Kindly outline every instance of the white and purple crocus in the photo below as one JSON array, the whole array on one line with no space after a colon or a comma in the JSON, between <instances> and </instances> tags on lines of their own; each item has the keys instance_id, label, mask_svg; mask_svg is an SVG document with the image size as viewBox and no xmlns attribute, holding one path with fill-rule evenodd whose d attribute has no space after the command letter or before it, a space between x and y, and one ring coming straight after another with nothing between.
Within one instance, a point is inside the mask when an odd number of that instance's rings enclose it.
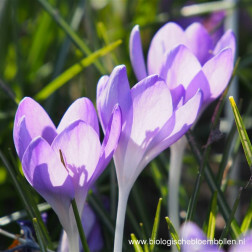
<instances>
[{"instance_id":1,"label":"white and purple crocus","mask_svg":"<svg viewBox=\"0 0 252 252\"><path fill-rule=\"evenodd\" d=\"M122 65L115 68L112 72L110 76L103 76L99 81L97 89L97 104L98 114L104 131L108 127L110 115L115 104L119 104L122 112L122 130L118 146L114 154L114 159L116 170L119 189L119 199L117 217L114 251L117 252L122 250L122 240L125 214L128 197L131 189L138 176L149 162L165 149L182 137L194 122L199 113L202 100L202 93L199 89L190 99L185 100L183 89L179 90L180 94L180 100L174 100L171 92L168 86L163 79L156 75L152 75L145 78L130 89L130 87L127 76L126 67Z\"/></svg>"},{"instance_id":2,"label":"white and purple crocus","mask_svg":"<svg viewBox=\"0 0 252 252\"><path fill-rule=\"evenodd\" d=\"M70 251L79 251L79 237L76 223L71 205L71 201L75 198L80 215L82 214L87 192L97 178L103 171L111 159L118 142L121 130L121 114L120 109L117 105L112 109L106 129L103 143L101 144L99 138L99 130L98 121L95 109L91 101L86 98L81 98L75 101L67 110L57 128L55 126L46 112L37 102L30 98L26 97L19 104L15 117L13 134L16 150L21 161L24 174L27 180L32 186L52 207L56 213L68 237Z\"/></svg>"},{"instance_id":3,"label":"white and purple crocus","mask_svg":"<svg viewBox=\"0 0 252 252\"><path fill-rule=\"evenodd\" d=\"M229 83L233 71L236 43L235 36L231 30L226 31L220 39L216 43L202 24L196 22L192 24L185 30L175 23L169 22L159 29L152 39L148 52L147 59L147 68L146 66L143 54L139 26L137 25L133 28L130 38L130 57L134 72L139 81L151 74L158 74L166 83L170 90L173 100L176 105L178 101L183 103L189 100L200 88L203 94L203 101L200 115L206 107L214 100L220 96ZM182 165L182 160L184 151L186 144L186 140L184 136L180 141L171 146L171 155L168 186L169 190L168 206L169 210L168 213L176 229L179 227L179 223L178 190Z\"/></svg>"}]
</instances>

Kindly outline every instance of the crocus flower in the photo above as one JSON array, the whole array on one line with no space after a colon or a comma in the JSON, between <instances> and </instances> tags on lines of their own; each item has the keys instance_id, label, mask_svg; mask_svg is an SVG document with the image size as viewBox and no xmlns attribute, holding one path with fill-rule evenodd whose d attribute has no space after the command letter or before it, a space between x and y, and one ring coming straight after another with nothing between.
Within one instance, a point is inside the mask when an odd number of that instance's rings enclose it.
<instances>
[{"instance_id":1,"label":"crocus flower","mask_svg":"<svg viewBox=\"0 0 252 252\"><path fill-rule=\"evenodd\" d=\"M52 206L68 236L70 251L79 251L78 234L77 227L73 212L71 205L71 201L75 198L80 215L83 209L87 193L90 187L105 168L110 160L117 145L121 129L121 115L120 108L116 105L111 115L106 130L104 140L101 146L99 138L99 132L97 115L91 101L86 98L82 98L75 101L66 112L57 128L57 130L50 118L40 105L30 98L24 98L20 103L17 110L14 123L14 129L13 133L15 146L22 164L23 172L30 185Z\"/></svg>"},{"instance_id":2,"label":"crocus flower","mask_svg":"<svg viewBox=\"0 0 252 252\"><path fill-rule=\"evenodd\" d=\"M147 164L161 152L183 136L193 123L198 114L201 103L202 93L199 91L185 103L181 100L174 106L170 90L162 78L156 75L149 76L138 83L131 89L130 89L125 66L118 66L113 71L110 76L103 76L99 81L97 89L97 106L99 118L104 131L109 123L109 116L115 104L119 104L122 112L122 130L118 146L114 154L114 158L119 188L119 198L116 229L114 252L121 251L123 229L127 199L130 191L134 183L138 176ZM183 89L180 89L181 98L184 94Z\"/></svg>"},{"instance_id":3,"label":"crocus flower","mask_svg":"<svg viewBox=\"0 0 252 252\"><path fill-rule=\"evenodd\" d=\"M222 241L216 240L209 240L200 228L195 224L191 222L187 222L182 225L181 232L181 252L197 252L204 251L219 252L223 252L224 250L218 248L219 243L223 242ZM252 232L250 231L244 236L240 237L236 242L229 240L230 244L235 244L230 247L228 251L233 252L244 252L251 251L252 247Z\"/></svg>"},{"instance_id":4,"label":"crocus flower","mask_svg":"<svg viewBox=\"0 0 252 252\"><path fill-rule=\"evenodd\" d=\"M95 214L90 206L86 203L84 206L84 208L81 220L82 220L83 227L87 241L90 251L101 251L103 247L103 239L101 231L101 227L99 222ZM66 233L64 230L63 232L58 250L58 252L67 252L69 251L69 247Z\"/></svg>"},{"instance_id":5,"label":"crocus flower","mask_svg":"<svg viewBox=\"0 0 252 252\"><path fill-rule=\"evenodd\" d=\"M148 53L147 62L147 71L145 65L141 42L140 34L138 24L132 29L130 40L130 56L132 65L138 81L152 74L158 74L165 80L171 91L176 92L176 88L182 85L186 93L186 99L190 98L200 87L204 95L203 102L205 106L218 97L226 87L230 79L233 69L235 50L235 37L232 31L228 30L214 46L211 36L201 23L193 23L184 31L180 26L173 22L169 22L159 29L152 39Z\"/></svg>"},{"instance_id":6,"label":"crocus flower","mask_svg":"<svg viewBox=\"0 0 252 252\"><path fill-rule=\"evenodd\" d=\"M138 81L152 74L159 74L165 81L171 91L174 105L181 101L181 92L184 92L184 102L188 101L200 87L203 94L203 103L201 107L201 113L207 105L221 95L230 80L233 69L235 52L235 37L232 31L228 30L215 45L213 39L201 23L193 23L185 30L175 23L169 22L159 29L152 39L148 53L147 60L147 71L144 59L141 42L139 27L135 26L131 32L130 41L130 56L132 65ZM171 158L169 174L169 196L168 201L169 215L176 229L179 227L178 190L182 165L182 159L186 143L185 136L171 147Z\"/></svg>"}]
</instances>

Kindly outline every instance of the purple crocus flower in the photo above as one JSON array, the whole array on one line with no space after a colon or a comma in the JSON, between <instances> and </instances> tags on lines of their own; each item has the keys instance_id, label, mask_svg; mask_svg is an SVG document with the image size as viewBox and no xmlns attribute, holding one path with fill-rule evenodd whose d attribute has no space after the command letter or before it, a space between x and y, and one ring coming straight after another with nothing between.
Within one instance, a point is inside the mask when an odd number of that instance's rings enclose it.
<instances>
[{"instance_id":1,"label":"purple crocus flower","mask_svg":"<svg viewBox=\"0 0 252 252\"><path fill-rule=\"evenodd\" d=\"M118 146L114 154L114 158L119 188L119 198L116 230L114 251L121 251L121 245L126 206L129 193L134 183L138 176L147 164L161 152L182 137L194 122L198 114L200 108L202 95L201 91L196 91L198 92L184 103L184 94L183 89L178 90L181 96L181 100L173 101L171 92L164 80L156 75L149 76L138 83L131 89L130 89L125 66L118 66L113 71L110 76L103 76L99 81L97 89L97 106L99 117L104 131L109 123L109 116L115 104L119 104L122 111L122 130Z\"/></svg>"},{"instance_id":2,"label":"purple crocus flower","mask_svg":"<svg viewBox=\"0 0 252 252\"><path fill-rule=\"evenodd\" d=\"M140 34L138 24L132 29L130 40L130 56L132 65L138 81L152 74L159 74L166 82L170 89L174 92L182 85L185 90L187 97L191 97L200 87L204 95L204 105L208 104L219 96L226 87L230 79L233 69L235 50L235 37L232 31L228 30L215 45L210 35L201 23L193 23L184 31L180 26L173 22L169 22L159 29L152 39L147 58L147 71L145 64L142 48ZM177 67L171 67L175 65Z\"/></svg>"},{"instance_id":3,"label":"purple crocus flower","mask_svg":"<svg viewBox=\"0 0 252 252\"><path fill-rule=\"evenodd\" d=\"M187 222L182 225L181 232L181 252L197 252L204 251L219 252L223 252L224 250L218 248L218 244L222 241L216 240L209 240L200 228L195 224L191 222ZM235 241L233 240L226 240L227 245L228 244L233 244L229 249L230 252L242 252L251 251L252 247L252 232L250 231L244 236Z\"/></svg>"},{"instance_id":4,"label":"purple crocus flower","mask_svg":"<svg viewBox=\"0 0 252 252\"><path fill-rule=\"evenodd\" d=\"M52 207L58 216L61 223L68 236L70 251L78 251L79 244L77 227L73 212L71 205L71 201L75 198L80 215L83 209L87 193L90 187L105 168L111 159L119 138L121 129L121 115L120 108L116 105L111 114L106 130L104 140L101 146L99 136L98 119L92 103L88 98L80 98L73 103L66 112L57 128L57 130L50 118L40 105L30 98L24 98L20 103L17 110L14 123L14 141L17 152L21 161L24 174L28 181Z\"/></svg>"},{"instance_id":5,"label":"purple crocus flower","mask_svg":"<svg viewBox=\"0 0 252 252\"><path fill-rule=\"evenodd\" d=\"M203 94L203 103L201 107L201 113L207 105L220 96L226 87L232 75L235 52L235 37L232 31L228 30L215 45L213 39L201 23L192 23L185 31L177 23L169 22L159 29L152 39L148 53L147 62L147 71L144 59L141 42L139 27L135 26L131 32L130 41L130 56L132 65L135 73L138 80L144 79L147 75L156 74L160 75L165 81L171 92L174 106L180 102L184 103L191 99L195 94L198 89L201 89ZM168 199L169 215L177 230L179 227L178 188L182 165L182 159L187 139L183 138L171 147L171 158L169 174L169 197Z\"/></svg>"}]
</instances>

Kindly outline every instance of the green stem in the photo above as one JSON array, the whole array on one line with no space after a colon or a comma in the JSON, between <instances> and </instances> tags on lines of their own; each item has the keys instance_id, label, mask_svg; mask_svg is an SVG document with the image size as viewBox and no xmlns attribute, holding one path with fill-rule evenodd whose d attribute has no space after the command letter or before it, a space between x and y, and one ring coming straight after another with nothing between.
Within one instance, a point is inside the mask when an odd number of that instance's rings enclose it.
<instances>
[{"instance_id":1,"label":"green stem","mask_svg":"<svg viewBox=\"0 0 252 252\"><path fill-rule=\"evenodd\" d=\"M78 210L77 205L75 200L74 198L71 202L73 209L74 214L76 221L80 237L81 242L84 250L85 252L89 252L89 250L87 242L83 228L80 216Z\"/></svg>"}]
</instances>

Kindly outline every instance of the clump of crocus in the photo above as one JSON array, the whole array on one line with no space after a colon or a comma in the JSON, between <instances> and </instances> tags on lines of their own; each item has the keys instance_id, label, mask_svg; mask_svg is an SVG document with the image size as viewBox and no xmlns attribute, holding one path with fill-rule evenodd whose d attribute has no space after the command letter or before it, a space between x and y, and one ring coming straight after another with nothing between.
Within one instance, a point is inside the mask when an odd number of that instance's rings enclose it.
<instances>
[{"instance_id":1,"label":"clump of crocus","mask_svg":"<svg viewBox=\"0 0 252 252\"><path fill-rule=\"evenodd\" d=\"M219 248L218 245L219 245L224 241L220 240L215 240L217 239L212 240L208 239L201 229L195 224L191 222L187 222L182 225L181 230L181 234L180 238L181 244L181 252L193 252L204 251L219 252L223 252L224 250ZM228 240L228 244L225 245L231 245L228 251L233 252L240 252L251 251L252 245L252 233L250 232L243 236L239 237L239 239L235 241L236 240Z\"/></svg>"},{"instance_id":2,"label":"clump of crocus","mask_svg":"<svg viewBox=\"0 0 252 252\"><path fill-rule=\"evenodd\" d=\"M172 94L173 102L175 106L179 102L186 102L196 93L199 88L203 91L203 103L201 107L201 111L221 94L227 86L232 74L234 62L236 41L233 33L230 29L222 36L216 44L214 42L211 36L201 23L193 23L185 30L175 23L169 22L160 28L154 36L150 45L147 58L147 70L145 64L140 36L139 27L135 26L131 32L130 41L130 56L132 65L138 81L152 74L157 74L164 79ZM176 229L179 227L178 190L182 165L182 160L186 142L185 136L171 147L171 158L168 183L169 187L169 197L168 201L169 215ZM180 95L184 92L184 96Z\"/></svg>"},{"instance_id":3,"label":"clump of crocus","mask_svg":"<svg viewBox=\"0 0 252 252\"><path fill-rule=\"evenodd\" d=\"M73 103L66 112L57 128L54 125L50 118L41 106L31 98L24 98L19 105L15 116L13 136L16 149L22 164L23 171L26 178L31 185L52 207L56 213L68 237L70 251L79 251L79 237L71 203L74 198L79 212L81 216L88 190L105 168L111 159L119 138L121 129L121 115L120 108L116 105L111 112L109 122L106 128L104 140L101 145L99 137L98 119L92 103L88 98L80 98Z\"/></svg>"},{"instance_id":4,"label":"clump of crocus","mask_svg":"<svg viewBox=\"0 0 252 252\"><path fill-rule=\"evenodd\" d=\"M174 105L171 92L166 83L159 76L155 75L150 76L137 83L134 87L130 89L125 66L118 66L113 71L110 76L103 76L99 81L97 89L97 107L100 120L104 131L107 127L109 122L109 118L115 104L119 104L122 112L122 130L118 146L114 154L114 159L116 170L119 189L119 199L117 217L114 251L117 252L122 250L122 240L124 223L126 206L130 190L139 175L146 165L161 152L183 136L193 123L199 113L202 98L202 94L200 90L193 96L185 102L178 101L175 107ZM184 101L184 93L181 88L181 96Z\"/></svg>"}]
</instances>

